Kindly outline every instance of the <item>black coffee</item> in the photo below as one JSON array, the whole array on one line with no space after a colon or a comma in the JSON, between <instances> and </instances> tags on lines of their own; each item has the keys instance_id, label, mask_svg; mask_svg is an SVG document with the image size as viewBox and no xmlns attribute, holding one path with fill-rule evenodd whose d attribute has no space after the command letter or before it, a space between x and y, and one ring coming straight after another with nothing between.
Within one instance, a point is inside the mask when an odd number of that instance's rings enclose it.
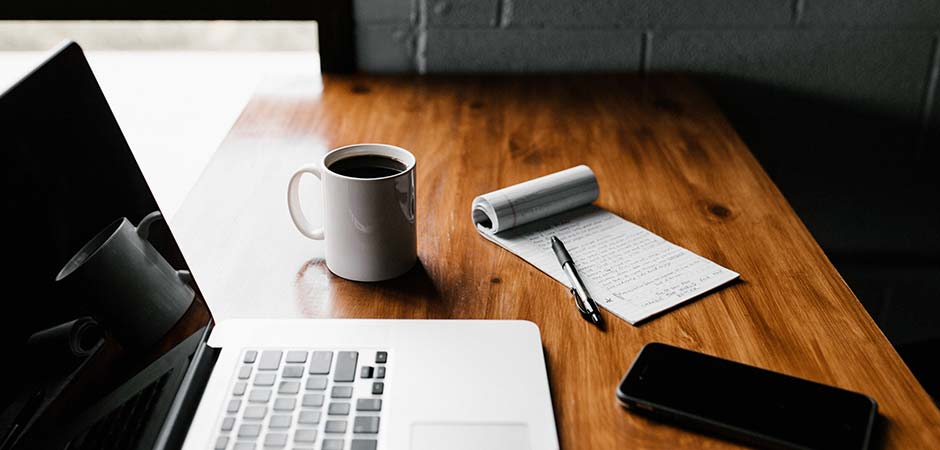
<instances>
[{"instance_id":1,"label":"black coffee","mask_svg":"<svg viewBox=\"0 0 940 450\"><path fill-rule=\"evenodd\" d=\"M335 173L349 177L369 179L372 178L378 178L395 175L401 173L406 170L406 165L394 159L388 157L376 155L362 155L345 158L337 161L329 165L328 168Z\"/></svg>"}]
</instances>

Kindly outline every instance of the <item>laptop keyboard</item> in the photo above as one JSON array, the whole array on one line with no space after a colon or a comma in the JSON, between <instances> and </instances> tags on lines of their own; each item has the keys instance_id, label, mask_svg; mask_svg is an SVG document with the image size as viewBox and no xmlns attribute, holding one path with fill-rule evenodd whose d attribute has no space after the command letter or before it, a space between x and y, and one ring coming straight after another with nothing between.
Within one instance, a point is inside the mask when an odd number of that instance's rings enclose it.
<instances>
[{"instance_id":1,"label":"laptop keyboard","mask_svg":"<svg viewBox=\"0 0 940 450\"><path fill-rule=\"evenodd\" d=\"M326 450L376 450L379 430L389 353L379 350L338 351L324 350L252 350L242 351L240 366L236 369L218 429L214 450L279 449L284 448Z\"/></svg>"},{"instance_id":2,"label":"laptop keyboard","mask_svg":"<svg viewBox=\"0 0 940 450\"><path fill-rule=\"evenodd\" d=\"M172 369L102 418L92 426L70 441L67 447L70 450L106 450L113 449L117 450L137 447L146 423L151 416L156 405L172 373Z\"/></svg>"}]
</instances>

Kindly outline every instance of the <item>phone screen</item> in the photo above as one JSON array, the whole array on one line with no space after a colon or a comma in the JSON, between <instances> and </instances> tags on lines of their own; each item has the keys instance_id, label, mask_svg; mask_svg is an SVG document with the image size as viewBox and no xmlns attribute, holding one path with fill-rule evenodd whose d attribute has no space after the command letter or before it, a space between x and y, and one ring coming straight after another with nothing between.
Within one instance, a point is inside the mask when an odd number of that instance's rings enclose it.
<instances>
[{"instance_id":1,"label":"phone screen","mask_svg":"<svg viewBox=\"0 0 940 450\"><path fill-rule=\"evenodd\" d=\"M654 415L667 416L720 432L779 446L799 448L866 449L877 406L872 399L864 395L754 367L659 343L651 343L643 348L618 389L618 398L628 406L651 411Z\"/></svg>"}]
</instances>

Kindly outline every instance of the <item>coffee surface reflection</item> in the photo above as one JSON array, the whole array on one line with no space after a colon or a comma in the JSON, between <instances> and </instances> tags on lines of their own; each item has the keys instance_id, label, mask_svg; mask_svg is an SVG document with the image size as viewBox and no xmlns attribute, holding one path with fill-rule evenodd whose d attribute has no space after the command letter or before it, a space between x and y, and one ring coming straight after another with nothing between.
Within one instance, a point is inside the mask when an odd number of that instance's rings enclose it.
<instances>
[{"instance_id":1,"label":"coffee surface reflection","mask_svg":"<svg viewBox=\"0 0 940 450\"><path fill-rule=\"evenodd\" d=\"M404 163L388 157L377 155L360 155L341 159L329 165L328 169L337 174L349 177L367 179L380 178L397 175L403 172L407 167Z\"/></svg>"}]
</instances>

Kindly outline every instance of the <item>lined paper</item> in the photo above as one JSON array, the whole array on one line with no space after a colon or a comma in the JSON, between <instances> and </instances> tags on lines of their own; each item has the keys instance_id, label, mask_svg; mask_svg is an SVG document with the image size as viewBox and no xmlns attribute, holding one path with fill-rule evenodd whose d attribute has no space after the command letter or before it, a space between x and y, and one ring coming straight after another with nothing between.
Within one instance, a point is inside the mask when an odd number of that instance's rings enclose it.
<instances>
[{"instance_id":1,"label":"lined paper","mask_svg":"<svg viewBox=\"0 0 940 450\"><path fill-rule=\"evenodd\" d=\"M560 202L569 206L562 211L544 214L553 209L532 198L539 198L538 187L546 183L546 176L527 186L519 185L479 197L473 205L482 205L485 200L494 211L492 218L479 219L483 207L474 211L474 222L481 235L515 254L569 288L570 284L551 249L550 238L554 235L564 242L591 295L598 304L633 325L649 317L714 289L738 277L738 273L725 268L591 203L598 195L585 195L589 188L574 192L555 189L548 190L546 197L561 198ZM593 173L586 166L547 181L558 183L563 182L570 186L597 186ZM525 223L512 225L513 212L500 214L499 208L516 208L515 215L528 219ZM527 204L540 206L542 213L536 213L519 207ZM513 192L526 194L526 201L514 201Z\"/></svg>"}]
</instances>

